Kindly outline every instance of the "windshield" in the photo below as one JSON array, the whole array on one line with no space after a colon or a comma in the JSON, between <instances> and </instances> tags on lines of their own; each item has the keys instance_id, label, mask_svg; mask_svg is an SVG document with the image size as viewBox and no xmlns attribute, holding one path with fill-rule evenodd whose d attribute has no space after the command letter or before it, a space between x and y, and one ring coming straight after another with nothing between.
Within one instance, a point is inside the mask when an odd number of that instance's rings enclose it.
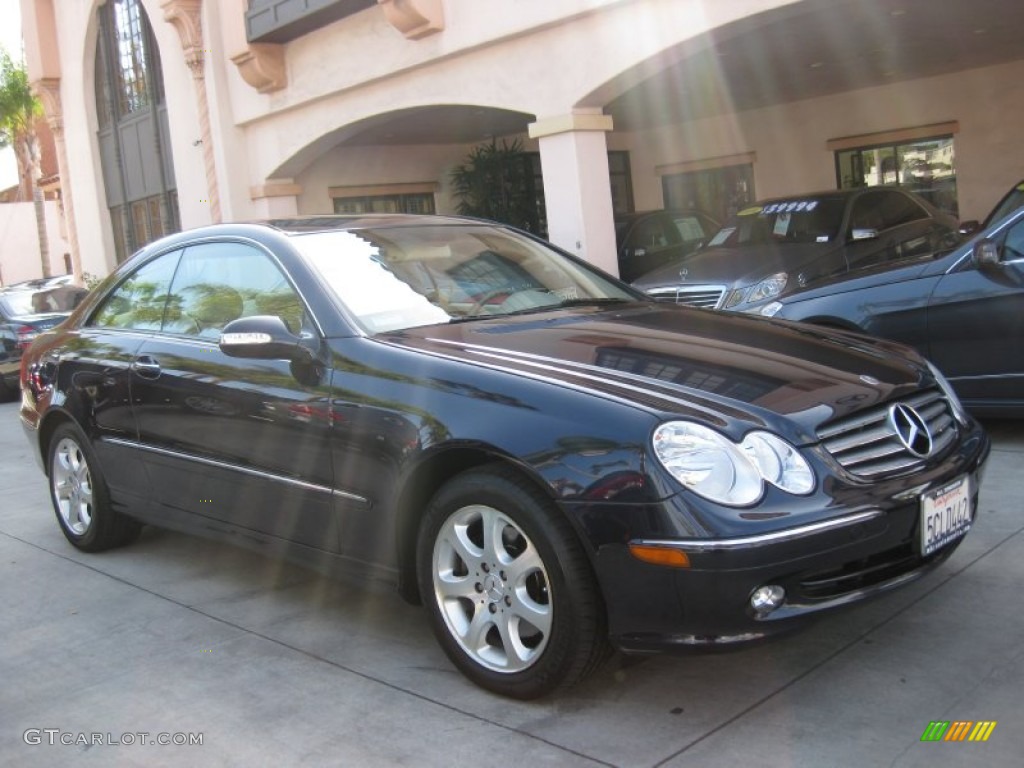
<instances>
[{"instance_id":1,"label":"windshield","mask_svg":"<svg viewBox=\"0 0 1024 768\"><path fill-rule=\"evenodd\" d=\"M801 198L758 204L740 211L728 221L708 243L708 247L738 247L785 243L826 243L836 241L842 226L845 204L843 200L834 198Z\"/></svg>"},{"instance_id":2,"label":"windshield","mask_svg":"<svg viewBox=\"0 0 1024 768\"><path fill-rule=\"evenodd\" d=\"M1011 212L1024 205L1024 181L1012 189L999 203L989 215L982 226L986 228L991 224L998 221Z\"/></svg>"},{"instance_id":3,"label":"windshield","mask_svg":"<svg viewBox=\"0 0 1024 768\"><path fill-rule=\"evenodd\" d=\"M370 334L428 325L546 310L575 304L633 301L638 297L601 274L574 262L541 243L508 230L482 225L429 225L336 232L324 232L296 235L293 241L323 277L331 288Z\"/></svg>"}]
</instances>

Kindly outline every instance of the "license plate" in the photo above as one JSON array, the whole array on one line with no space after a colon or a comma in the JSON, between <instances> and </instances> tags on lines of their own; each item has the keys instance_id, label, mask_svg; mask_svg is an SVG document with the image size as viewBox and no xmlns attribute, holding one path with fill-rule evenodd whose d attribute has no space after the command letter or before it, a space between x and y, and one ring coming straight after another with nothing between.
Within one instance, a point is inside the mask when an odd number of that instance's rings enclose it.
<instances>
[{"instance_id":1,"label":"license plate","mask_svg":"<svg viewBox=\"0 0 1024 768\"><path fill-rule=\"evenodd\" d=\"M971 526L971 498L969 477L964 476L921 497L920 537L921 555L926 556L963 536Z\"/></svg>"}]
</instances>

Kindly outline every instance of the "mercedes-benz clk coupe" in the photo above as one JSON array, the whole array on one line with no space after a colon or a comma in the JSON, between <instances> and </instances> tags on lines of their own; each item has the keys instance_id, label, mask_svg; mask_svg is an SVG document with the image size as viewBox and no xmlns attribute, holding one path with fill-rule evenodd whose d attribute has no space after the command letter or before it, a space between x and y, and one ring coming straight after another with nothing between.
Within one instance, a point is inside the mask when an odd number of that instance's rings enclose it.
<instances>
[{"instance_id":1,"label":"mercedes-benz clk coupe","mask_svg":"<svg viewBox=\"0 0 1024 768\"><path fill-rule=\"evenodd\" d=\"M782 321L659 303L536 238L501 225L460 218L397 216L311 218L213 226L173 235L145 247L103 281L63 325L40 334L22 360L20 419L46 474L58 525L73 546L91 552L128 544L146 524L214 536L342 572L394 583L406 599L422 603L439 643L457 668L483 688L518 699L541 696L579 681L613 650L643 652L739 644L795 627L811 617L906 584L948 558L972 526L989 441L935 368L907 346Z\"/></svg>"}]
</instances>

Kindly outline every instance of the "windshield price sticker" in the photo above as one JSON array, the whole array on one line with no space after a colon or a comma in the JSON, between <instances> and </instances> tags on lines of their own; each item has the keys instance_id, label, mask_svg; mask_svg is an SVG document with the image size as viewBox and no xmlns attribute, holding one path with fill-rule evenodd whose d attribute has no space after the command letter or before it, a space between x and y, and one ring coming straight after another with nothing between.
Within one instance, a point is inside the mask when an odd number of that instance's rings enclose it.
<instances>
[{"instance_id":1,"label":"windshield price sticker","mask_svg":"<svg viewBox=\"0 0 1024 768\"><path fill-rule=\"evenodd\" d=\"M921 502L920 534L921 554L926 556L932 553L963 536L972 523L970 503L971 497L969 479L965 476L945 486L923 496Z\"/></svg>"},{"instance_id":2,"label":"windshield price sticker","mask_svg":"<svg viewBox=\"0 0 1024 768\"><path fill-rule=\"evenodd\" d=\"M760 211L761 215L768 215L780 213L807 212L815 210L818 206L819 202L815 200L804 200L798 201L772 203L763 207Z\"/></svg>"}]
</instances>

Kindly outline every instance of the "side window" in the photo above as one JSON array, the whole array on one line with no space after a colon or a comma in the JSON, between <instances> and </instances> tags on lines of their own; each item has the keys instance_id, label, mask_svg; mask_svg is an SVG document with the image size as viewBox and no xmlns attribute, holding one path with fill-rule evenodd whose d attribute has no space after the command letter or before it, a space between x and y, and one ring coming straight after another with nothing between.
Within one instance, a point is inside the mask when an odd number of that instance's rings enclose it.
<instances>
[{"instance_id":1,"label":"side window","mask_svg":"<svg viewBox=\"0 0 1024 768\"><path fill-rule=\"evenodd\" d=\"M168 290L181 254L180 250L165 254L145 264L126 279L103 302L87 324L93 327L104 327L140 330L160 330L168 300Z\"/></svg>"},{"instance_id":2,"label":"side window","mask_svg":"<svg viewBox=\"0 0 1024 768\"><path fill-rule=\"evenodd\" d=\"M163 331L167 332L216 339L228 323L239 318L257 315L275 315L281 317L292 332L297 333L307 322L302 301L275 263L263 252L246 244L223 242L191 246L186 249L172 284Z\"/></svg>"},{"instance_id":3,"label":"side window","mask_svg":"<svg viewBox=\"0 0 1024 768\"><path fill-rule=\"evenodd\" d=\"M860 196L855 200L851 214L851 221L850 225L851 231L855 229L869 229L880 231L884 228L884 219L882 213L882 195L878 193L867 193Z\"/></svg>"},{"instance_id":4,"label":"side window","mask_svg":"<svg viewBox=\"0 0 1024 768\"><path fill-rule=\"evenodd\" d=\"M669 218L658 216L651 216L638 223L631 237L630 247L634 250L641 249L648 251L656 251L663 248L680 244L682 238L674 222Z\"/></svg>"},{"instance_id":5,"label":"side window","mask_svg":"<svg viewBox=\"0 0 1024 768\"><path fill-rule=\"evenodd\" d=\"M927 218L927 212L912 199L897 192L883 192L879 194L880 200L879 210L882 222L882 229L887 229Z\"/></svg>"}]
</instances>

